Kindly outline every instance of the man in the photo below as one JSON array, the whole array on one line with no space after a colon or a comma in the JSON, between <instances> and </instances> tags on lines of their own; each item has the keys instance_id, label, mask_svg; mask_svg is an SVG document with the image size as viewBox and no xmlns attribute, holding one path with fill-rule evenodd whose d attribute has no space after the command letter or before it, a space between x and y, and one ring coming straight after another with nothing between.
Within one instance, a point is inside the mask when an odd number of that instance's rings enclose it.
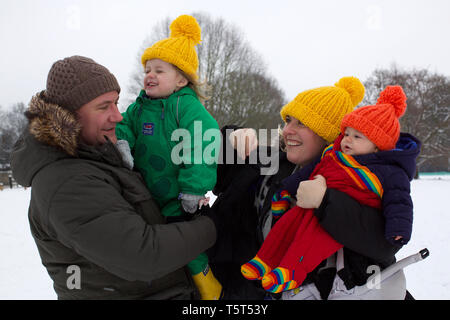
<instances>
[{"instance_id":1,"label":"man","mask_svg":"<svg viewBox=\"0 0 450 320\"><path fill-rule=\"evenodd\" d=\"M86 57L75 56L54 62L48 76L46 89L33 97L26 113L30 125L15 146L11 163L14 177L22 186L32 186L29 214L30 227L43 263L54 282L54 287L59 299L189 299L197 295L192 280L183 266L214 244L216 237L215 223L208 217L200 217L188 222L166 224L144 184L140 174L128 169L116 144L115 125L123 119L117 108L120 89L116 79L106 68Z\"/></svg>"}]
</instances>

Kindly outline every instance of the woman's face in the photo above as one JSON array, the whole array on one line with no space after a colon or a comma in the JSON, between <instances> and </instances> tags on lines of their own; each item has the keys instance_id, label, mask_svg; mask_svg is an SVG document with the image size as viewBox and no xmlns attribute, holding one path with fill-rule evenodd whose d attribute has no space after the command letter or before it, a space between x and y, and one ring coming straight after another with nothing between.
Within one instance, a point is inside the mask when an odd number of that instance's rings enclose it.
<instances>
[{"instance_id":1,"label":"woman's face","mask_svg":"<svg viewBox=\"0 0 450 320\"><path fill-rule=\"evenodd\" d=\"M287 158L292 163L303 166L310 162L320 155L327 143L324 139L319 136L294 117L288 115L286 118L286 123L284 129L283 127L282 135L286 146Z\"/></svg>"}]
</instances>

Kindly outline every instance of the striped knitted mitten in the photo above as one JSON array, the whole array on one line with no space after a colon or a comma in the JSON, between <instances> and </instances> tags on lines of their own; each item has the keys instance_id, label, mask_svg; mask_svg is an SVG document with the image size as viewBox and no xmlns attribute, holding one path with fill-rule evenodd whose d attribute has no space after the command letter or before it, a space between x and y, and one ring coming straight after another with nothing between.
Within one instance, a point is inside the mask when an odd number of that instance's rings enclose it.
<instances>
[{"instance_id":1,"label":"striped knitted mitten","mask_svg":"<svg viewBox=\"0 0 450 320\"><path fill-rule=\"evenodd\" d=\"M295 235L299 228L302 217L302 215L298 213L304 209L299 207L295 207L284 214L282 218L275 224L267 236L256 256L252 260L241 266L241 272L246 279L253 280L257 280L262 278L266 273L270 272L273 268L277 267L282 260L288 249L294 239Z\"/></svg>"},{"instance_id":2,"label":"striped knitted mitten","mask_svg":"<svg viewBox=\"0 0 450 320\"><path fill-rule=\"evenodd\" d=\"M278 219L290 208L290 201L292 197L287 190L283 190L279 192L276 192L273 196L272 200L272 204L271 206L273 218L277 220Z\"/></svg>"},{"instance_id":3,"label":"striped knitted mitten","mask_svg":"<svg viewBox=\"0 0 450 320\"><path fill-rule=\"evenodd\" d=\"M303 212L302 226L297 232L291 245L277 267L263 277L262 284L265 290L276 293L287 290L293 289L301 285L305 279L308 273L312 272L320 263L341 248L343 246L335 241L320 225L312 210L308 209Z\"/></svg>"},{"instance_id":4,"label":"striped knitted mitten","mask_svg":"<svg viewBox=\"0 0 450 320\"><path fill-rule=\"evenodd\" d=\"M264 275L272 270L268 265L257 256L256 255L253 259L241 266L241 272L246 279L251 280L260 280Z\"/></svg>"}]
</instances>

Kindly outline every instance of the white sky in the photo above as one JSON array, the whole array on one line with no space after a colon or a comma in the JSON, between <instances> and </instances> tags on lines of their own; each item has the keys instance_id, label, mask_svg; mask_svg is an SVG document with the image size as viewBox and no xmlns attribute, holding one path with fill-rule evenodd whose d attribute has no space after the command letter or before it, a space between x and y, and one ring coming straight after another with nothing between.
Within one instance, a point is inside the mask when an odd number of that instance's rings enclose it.
<instances>
[{"instance_id":1,"label":"white sky","mask_svg":"<svg viewBox=\"0 0 450 320\"><path fill-rule=\"evenodd\" d=\"M136 56L140 46L155 24L166 17L175 18L179 15L200 11L207 13L214 17L221 17L240 28L251 45L263 58L271 75L275 77L289 99L293 99L299 92L314 87L333 84L343 76L353 75L364 81L376 67L389 67L394 62L405 68L427 68L434 72L450 75L450 0L444 0L278 0L188 0L142 0L90 0L86 1L66 0L0 0L0 106L7 108L16 102L28 103L32 95L45 88L47 74L53 62L71 55L85 55L106 66L117 78L125 95Z\"/></svg>"}]
</instances>

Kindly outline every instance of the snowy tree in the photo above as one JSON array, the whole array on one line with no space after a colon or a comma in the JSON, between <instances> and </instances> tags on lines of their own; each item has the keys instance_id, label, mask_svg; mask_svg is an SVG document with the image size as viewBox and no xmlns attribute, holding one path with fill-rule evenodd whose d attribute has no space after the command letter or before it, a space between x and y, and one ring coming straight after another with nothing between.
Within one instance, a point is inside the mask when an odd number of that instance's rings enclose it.
<instances>
[{"instance_id":1,"label":"snowy tree","mask_svg":"<svg viewBox=\"0 0 450 320\"><path fill-rule=\"evenodd\" d=\"M262 59L244 39L242 32L236 27L220 18L214 19L208 15L200 13L193 14L202 28L202 43L197 46L199 61L199 76L201 81L205 81L211 88L208 95L210 99L203 104L221 126L228 124L234 124L242 126L257 128L276 128L281 120L276 116L286 101L283 91L279 88L277 82L267 74L267 68ZM168 37L170 32L169 28L172 18L165 18L154 27L150 36L146 38L136 56L136 70L132 75L128 90L132 97L136 97L141 89L144 75L141 63L141 56L145 49L157 41ZM126 107L134 100L128 99Z\"/></svg>"},{"instance_id":2,"label":"snowy tree","mask_svg":"<svg viewBox=\"0 0 450 320\"><path fill-rule=\"evenodd\" d=\"M407 97L407 109L405 114L400 120L402 131L411 133L420 139L423 145L422 150L417 162L418 169L428 162L441 158L447 159L447 164L450 153L450 129L449 125L450 107L450 78L441 74L433 73L425 69L401 70L398 66L394 65L389 69L377 69L372 74L364 83L366 90L366 95L363 104L374 104L380 92L388 85L401 85L403 88ZM448 168L441 168L441 169L448 170Z\"/></svg>"},{"instance_id":3,"label":"snowy tree","mask_svg":"<svg viewBox=\"0 0 450 320\"><path fill-rule=\"evenodd\" d=\"M17 140L20 136L24 130L27 124L27 120L24 115L26 107L24 103L17 103L9 110L4 110L0 108L0 167L5 168L9 168L10 159L10 155L12 151L14 145Z\"/></svg>"}]
</instances>

